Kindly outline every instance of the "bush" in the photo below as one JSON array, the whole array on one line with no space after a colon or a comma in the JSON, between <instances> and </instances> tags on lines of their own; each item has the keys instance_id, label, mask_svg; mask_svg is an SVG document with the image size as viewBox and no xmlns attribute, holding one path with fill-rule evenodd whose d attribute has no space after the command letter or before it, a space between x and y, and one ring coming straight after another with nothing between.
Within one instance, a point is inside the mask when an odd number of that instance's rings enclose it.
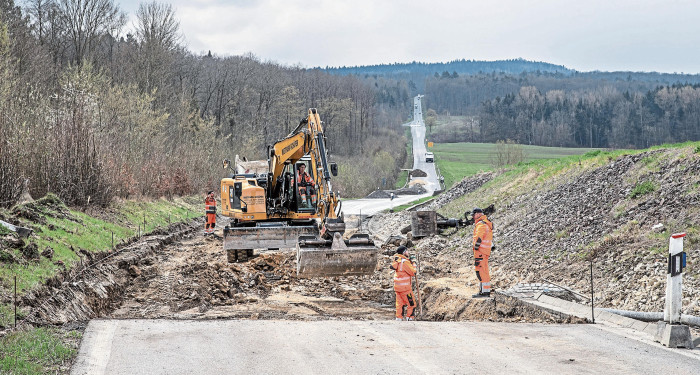
<instances>
[{"instance_id":1,"label":"bush","mask_svg":"<svg viewBox=\"0 0 700 375\"><path fill-rule=\"evenodd\" d=\"M590 151L584 154L583 157L585 158L589 158L597 156L601 154L603 152L600 150L593 150L595 151Z\"/></svg>"},{"instance_id":2,"label":"bush","mask_svg":"<svg viewBox=\"0 0 700 375\"><path fill-rule=\"evenodd\" d=\"M653 192L657 189L656 185L652 182L650 181L646 181L639 184L637 184L630 194L630 198L636 198L647 194Z\"/></svg>"}]
</instances>

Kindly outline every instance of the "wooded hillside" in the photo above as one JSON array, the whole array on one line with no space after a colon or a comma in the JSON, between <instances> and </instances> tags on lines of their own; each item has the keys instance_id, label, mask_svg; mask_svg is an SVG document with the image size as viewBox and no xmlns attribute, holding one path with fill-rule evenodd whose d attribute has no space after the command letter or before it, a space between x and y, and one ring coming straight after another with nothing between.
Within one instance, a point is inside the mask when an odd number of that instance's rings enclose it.
<instances>
[{"instance_id":1,"label":"wooded hillside","mask_svg":"<svg viewBox=\"0 0 700 375\"><path fill-rule=\"evenodd\" d=\"M114 0L28 0L21 9L13 0L0 0L0 195L0 206L12 206L25 188L35 198L52 191L73 205L106 204L115 196L169 196L217 189L222 175L221 160L238 154L252 159L265 158L266 145L284 137L306 115L308 108L317 107L324 121L332 158L339 162L342 175L333 184L345 196L365 195L403 164L406 153L401 138L399 106L384 105L392 100L376 101L384 88L350 76L336 76L323 72L261 61L252 55L238 56L198 55L184 48L176 14L170 5L154 2L141 4L136 15L135 33L125 33L126 17ZM392 88L393 95L408 99L408 93L399 94Z\"/></svg>"}]
</instances>

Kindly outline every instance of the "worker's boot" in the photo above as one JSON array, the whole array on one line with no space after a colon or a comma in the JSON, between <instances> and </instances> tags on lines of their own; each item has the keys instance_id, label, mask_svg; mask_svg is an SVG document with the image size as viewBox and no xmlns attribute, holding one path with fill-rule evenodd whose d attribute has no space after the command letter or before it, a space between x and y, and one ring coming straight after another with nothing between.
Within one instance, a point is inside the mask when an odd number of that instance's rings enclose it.
<instances>
[{"instance_id":1,"label":"worker's boot","mask_svg":"<svg viewBox=\"0 0 700 375\"><path fill-rule=\"evenodd\" d=\"M397 321L401 321L404 319L396 317L395 320Z\"/></svg>"}]
</instances>

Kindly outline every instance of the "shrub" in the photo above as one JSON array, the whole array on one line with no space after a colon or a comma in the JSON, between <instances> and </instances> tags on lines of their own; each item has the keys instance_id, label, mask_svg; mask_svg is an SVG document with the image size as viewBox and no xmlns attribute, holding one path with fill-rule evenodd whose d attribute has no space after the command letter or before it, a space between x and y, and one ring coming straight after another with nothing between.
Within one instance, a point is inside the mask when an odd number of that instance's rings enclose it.
<instances>
[{"instance_id":1,"label":"shrub","mask_svg":"<svg viewBox=\"0 0 700 375\"><path fill-rule=\"evenodd\" d=\"M653 182L649 181L645 181L636 185L630 194L630 198L636 198L655 191L657 188L655 184Z\"/></svg>"}]
</instances>

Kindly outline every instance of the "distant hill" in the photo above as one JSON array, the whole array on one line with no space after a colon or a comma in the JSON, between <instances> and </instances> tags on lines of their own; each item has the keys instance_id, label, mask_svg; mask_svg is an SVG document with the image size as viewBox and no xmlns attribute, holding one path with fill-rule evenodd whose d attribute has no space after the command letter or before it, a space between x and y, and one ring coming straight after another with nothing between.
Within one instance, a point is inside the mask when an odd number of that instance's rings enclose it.
<instances>
[{"instance_id":1,"label":"distant hill","mask_svg":"<svg viewBox=\"0 0 700 375\"><path fill-rule=\"evenodd\" d=\"M525 60L521 58L508 60L485 61L461 59L443 63L427 63L421 62L399 63L344 67L328 67L321 69L331 74L369 76L375 75L402 78L410 77L414 78L438 75L443 76L445 72L460 75L471 75L497 73L501 73L513 75L525 73L530 73L558 78L576 78L609 81L634 81L645 82L662 85L683 84L700 84L700 74L619 71L609 72L600 70L584 72L551 63Z\"/></svg>"},{"instance_id":2,"label":"distant hill","mask_svg":"<svg viewBox=\"0 0 700 375\"><path fill-rule=\"evenodd\" d=\"M330 73L344 75L354 74L355 75L396 75L411 74L432 75L436 73L440 74L444 72L462 74L469 74L490 73L495 72L500 73L519 74L523 72L557 73L569 75L575 72L575 71L564 66L544 62L530 61L521 58L509 60L484 61L460 59L444 63L427 63L419 62L386 64L350 67L326 67L324 70Z\"/></svg>"}]
</instances>

